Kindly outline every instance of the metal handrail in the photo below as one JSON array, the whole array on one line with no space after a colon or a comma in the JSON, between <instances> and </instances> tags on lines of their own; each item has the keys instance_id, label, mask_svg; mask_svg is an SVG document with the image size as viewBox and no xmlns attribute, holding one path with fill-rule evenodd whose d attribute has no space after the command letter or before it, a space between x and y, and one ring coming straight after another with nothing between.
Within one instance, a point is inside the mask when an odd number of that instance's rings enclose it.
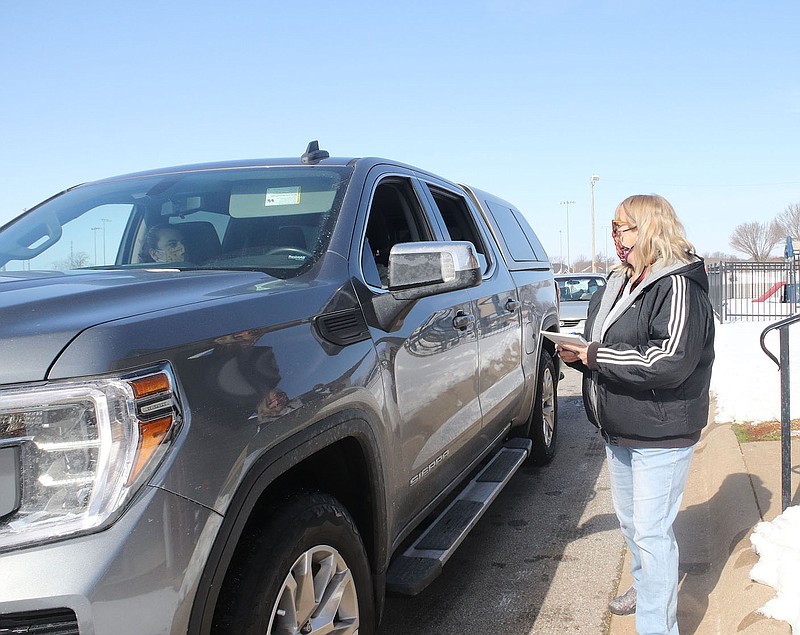
<instances>
[{"instance_id":1,"label":"metal handrail","mask_svg":"<svg viewBox=\"0 0 800 635\"><path fill-rule=\"evenodd\" d=\"M791 501L791 428L790 405L790 371L788 327L792 324L800 322L800 313L775 322L762 331L760 338L761 349L776 363L780 371L781 409L781 472L782 494L782 511L786 510ZM767 333L775 329L779 330L779 360L765 346L765 337Z\"/></svg>"}]
</instances>

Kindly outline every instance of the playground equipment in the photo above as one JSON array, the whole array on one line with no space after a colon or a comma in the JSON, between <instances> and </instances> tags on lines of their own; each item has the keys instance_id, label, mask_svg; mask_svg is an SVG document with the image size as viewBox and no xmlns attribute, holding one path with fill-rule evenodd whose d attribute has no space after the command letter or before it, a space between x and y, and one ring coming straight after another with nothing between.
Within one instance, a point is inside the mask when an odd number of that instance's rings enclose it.
<instances>
[{"instance_id":1,"label":"playground equipment","mask_svg":"<svg viewBox=\"0 0 800 635\"><path fill-rule=\"evenodd\" d=\"M755 299L753 299L753 302L763 302L777 292L785 287L787 283L784 280L783 282L779 282L774 285L762 295ZM783 301L787 301L785 298Z\"/></svg>"},{"instance_id":2,"label":"playground equipment","mask_svg":"<svg viewBox=\"0 0 800 635\"><path fill-rule=\"evenodd\" d=\"M786 281L782 281L775 284L759 297L753 300L753 302L764 302L770 297L780 290L785 290L781 297L781 302L797 302L800 298L800 291L797 284L788 285ZM795 251L793 245L793 240L791 236L787 236L784 251L784 258L788 261L795 262Z\"/></svg>"}]
</instances>

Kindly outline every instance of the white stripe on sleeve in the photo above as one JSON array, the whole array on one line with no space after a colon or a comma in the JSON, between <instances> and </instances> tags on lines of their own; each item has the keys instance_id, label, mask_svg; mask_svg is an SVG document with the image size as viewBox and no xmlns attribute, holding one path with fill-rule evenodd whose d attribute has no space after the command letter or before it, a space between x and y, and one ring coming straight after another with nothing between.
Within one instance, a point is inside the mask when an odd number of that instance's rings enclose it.
<instances>
[{"instance_id":1,"label":"white stripe on sleeve","mask_svg":"<svg viewBox=\"0 0 800 635\"><path fill-rule=\"evenodd\" d=\"M598 348L596 358L598 363L649 367L658 361L675 355L688 317L688 311L687 280L682 275L671 275L672 285L672 295L670 309L670 318L668 324L668 337L658 346L652 346L642 353L635 350L621 351L605 347Z\"/></svg>"}]
</instances>

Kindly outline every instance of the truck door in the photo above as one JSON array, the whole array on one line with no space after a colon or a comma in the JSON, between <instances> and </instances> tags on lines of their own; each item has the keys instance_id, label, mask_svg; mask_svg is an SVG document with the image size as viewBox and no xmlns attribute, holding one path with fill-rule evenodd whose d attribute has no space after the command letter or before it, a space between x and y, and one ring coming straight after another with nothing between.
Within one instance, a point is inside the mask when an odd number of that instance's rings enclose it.
<instances>
[{"instance_id":1,"label":"truck door","mask_svg":"<svg viewBox=\"0 0 800 635\"><path fill-rule=\"evenodd\" d=\"M520 410L525 384L525 376L522 367L522 336L520 303L516 286L509 272L491 243L488 232L466 198L458 192L429 183L428 188L451 240L464 240L472 242L479 254L483 257L484 273L481 285L469 290L476 308L478 345L480 362L479 389L486 440L490 441L512 422L525 414Z\"/></svg>"},{"instance_id":2,"label":"truck door","mask_svg":"<svg viewBox=\"0 0 800 635\"><path fill-rule=\"evenodd\" d=\"M418 513L460 475L480 451L478 444L481 426L481 412L478 397L478 351L473 304L468 293L462 290L419 299L401 319L386 332L375 323L369 325L382 367L387 409L392 427L388 444L396 468L392 485L400 494L392 497L397 506L394 510L396 521L401 526ZM368 205L365 227L359 239L361 277L366 285L366 294L387 293L389 252L396 243L442 239L439 229L426 214L413 179L401 174L383 174L375 178L371 189L366 190Z\"/></svg>"}]
</instances>

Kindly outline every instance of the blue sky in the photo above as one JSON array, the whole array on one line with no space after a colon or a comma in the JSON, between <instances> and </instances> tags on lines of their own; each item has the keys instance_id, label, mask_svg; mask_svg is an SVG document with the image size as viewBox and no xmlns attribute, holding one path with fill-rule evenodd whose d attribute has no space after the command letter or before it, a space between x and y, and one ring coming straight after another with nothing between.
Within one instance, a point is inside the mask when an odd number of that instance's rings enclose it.
<instances>
[{"instance_id":1,"label":"blue sky","mask_svg":"<svg viewBox=\"0 0 800 635\"><path fill-rule=\"evenodd\" d=\"M727 240L738 223L770 220L800 198L800 3L784 0L767 3L627 0L488 0L381 2L162 1L61 3L31 0L4 3L0 25L0 174L0 224L61 189L80 182L148 168L212 160L299 155L312 138L336 156L382 156L406 162L495 193L519 206L531 222L552 258L567 254L567 199L571 258L590 254L590 176L601 176L594 189L597 253L613 248L606 236L615 205L630 194L657 192L673 202L699 252L734 252Z\"/></svg>"}]
</instances>

